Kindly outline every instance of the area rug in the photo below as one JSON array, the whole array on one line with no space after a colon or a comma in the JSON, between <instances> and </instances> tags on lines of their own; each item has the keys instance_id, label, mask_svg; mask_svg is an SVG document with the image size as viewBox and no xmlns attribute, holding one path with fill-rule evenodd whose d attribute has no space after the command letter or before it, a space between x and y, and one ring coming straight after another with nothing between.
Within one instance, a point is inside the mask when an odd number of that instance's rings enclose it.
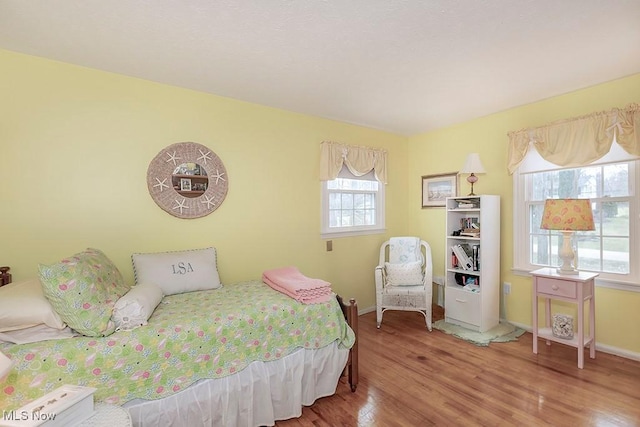
<instances>
[{"instance_id":1,"label":"area rug","mask_svg":"<svg viewBox=\"0 0 640 427\"><path fill-rule=\"evenodd\" d=\"M502 342L517 341L517 338L523 334L525 330L506 322L501 322L495 327L487 331L482 333L464 328L460 326L445 322L444 320L438 320L433 324L433 328L479 346L488 346L490 342Z\"/></svg>"}]
</instances>

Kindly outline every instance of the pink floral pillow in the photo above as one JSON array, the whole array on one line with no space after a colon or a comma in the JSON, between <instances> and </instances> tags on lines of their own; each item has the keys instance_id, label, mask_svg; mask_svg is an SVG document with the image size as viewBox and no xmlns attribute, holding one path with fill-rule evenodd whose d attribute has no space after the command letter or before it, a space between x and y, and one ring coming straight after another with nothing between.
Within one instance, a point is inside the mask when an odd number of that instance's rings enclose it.
<instances>
[{"instance_id":1,"label":"pink floral pillow","mask_svg":"<svg viewBox=\"0 0 640 427\"><path fill-rule=\"evenodd\" d=\"M67 325L81 334L94 337L110 335L116 329L111 316L115 304L119 298L128 292L130 286L125 283L121 274L114 264L99 250L90 248L85 251L64 259L57 263L49 265L39 265L40 278L44 294L60 317Z\"/></svg>"}]
</instances>

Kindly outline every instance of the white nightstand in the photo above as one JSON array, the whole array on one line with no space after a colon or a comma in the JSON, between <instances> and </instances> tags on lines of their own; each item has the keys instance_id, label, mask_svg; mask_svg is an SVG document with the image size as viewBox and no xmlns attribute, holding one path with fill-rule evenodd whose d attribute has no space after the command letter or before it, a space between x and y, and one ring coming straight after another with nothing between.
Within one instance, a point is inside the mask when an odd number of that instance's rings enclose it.
<instances>
[{"instance_id":1,"label":"white nightstand","mask_svg":"<svg viewBox=\"0 0 640 427\"><path fill-rule=\"evenodd\" d=\"M590 358L595 358L595 299L594 284L597 273L581 272L575 275L561 275L553 268L544 268L531 272L533 279L533 319L532 323L533 339L533 353L538 354L538 336L542 337L547 340L547 346L552 341L572 346L578 348L578 368L582 369L584 364L584 347L588 345ZM551 299L561 300L578 304L578 318L577 335L570 339L558 338L553 335L551 329ZM538 329L538 297L545 298L545 328ZM589 301L589 336L585 338L584 315L584 304Z\"/></svg>"},{"instance_id":2,"label":"white nightstand","mask_svg":"<svg viewBox=\"0 0 640 427\"><path fill-rule=\"evenodd\" d=\"M86 427L132 427L132 421L127 410L119 406L101 403L96 403L94 406L95 414L91 417L82 422L79 426Z\"/></svg>"}]
</instances>

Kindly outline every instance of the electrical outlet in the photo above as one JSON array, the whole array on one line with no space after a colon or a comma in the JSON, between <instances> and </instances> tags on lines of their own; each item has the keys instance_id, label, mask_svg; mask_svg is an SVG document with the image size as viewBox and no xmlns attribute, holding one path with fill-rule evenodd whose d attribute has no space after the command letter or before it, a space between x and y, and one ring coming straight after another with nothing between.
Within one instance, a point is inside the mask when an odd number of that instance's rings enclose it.
<instances>
[{"instance_id":1,"label":"electrical outlet","mask_svg":"<svg viewBox=\"0 0 640 427\"><path fill-rule=\"evenodd\" d=\"M503 293L506 295L510 294L511 290L511 283L507 282L503 282Z\"/></svg>"}]
</instances>

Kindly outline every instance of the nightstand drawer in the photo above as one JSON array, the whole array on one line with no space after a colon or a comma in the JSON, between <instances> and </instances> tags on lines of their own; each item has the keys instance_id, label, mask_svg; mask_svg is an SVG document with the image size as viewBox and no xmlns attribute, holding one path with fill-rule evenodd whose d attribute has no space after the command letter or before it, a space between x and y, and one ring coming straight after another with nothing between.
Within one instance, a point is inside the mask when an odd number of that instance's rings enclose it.
<instances>
[{"instance_id":1,"label":"nightstand drawer","mask_svg":"<svg viewBox=\"0 0 640 427\"><path fill-rule=\"evenodd\" d=\"M543 277L537 277L537 289L538 293L542 293L550 295L571 298L577 298L577 287L575 282Z\"/></svg>"}]
</instances>

